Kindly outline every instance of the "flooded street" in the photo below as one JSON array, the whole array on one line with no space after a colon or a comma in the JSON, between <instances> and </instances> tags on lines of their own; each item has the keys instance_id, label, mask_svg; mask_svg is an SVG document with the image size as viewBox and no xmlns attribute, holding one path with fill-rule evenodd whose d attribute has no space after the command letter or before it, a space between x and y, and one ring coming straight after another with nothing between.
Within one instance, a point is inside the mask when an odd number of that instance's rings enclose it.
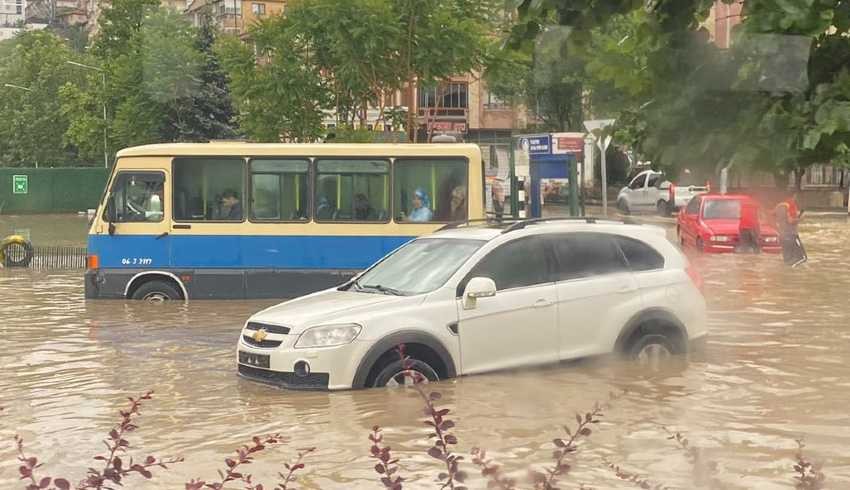
<instances>
[{"instance_id":1,"label":"flooded street","mask_svg":"<svg viewBox=\"0 0 850 490\"><path fill-rule=\"evenodd\" d=\"M444 395L439 405L453 409L459 453L481 446L519 480L527 467L551 462L552 438L563 436L563 424L575 425L574 411L584 411L613 392L626 391L605 413L603 421L576 454L574 468L561 487L635 488L616 478L605 460L671 487L694 488L707 472L725 489L793 488L795 439L805 438L807 457L824 465L828 488L850 488L850 260L850 225L843 219L807 217L800 231L811 261L796 270L784 266L777 255L701 256L692 259L705 278L711 334L704 354L661 372L642 371L630 363L608 360L456 379L432 385ZM191 478L214 478L225 457L254 435L279 432L291 441L263 452L249 468L257 481L273 482L300 447L318 447L308 458L298 488L381 488L369 454L368 434L374 425L384 426L385 440L399 459L406 488L432 488L441 464L424 453L430 447L417 395L409 390L372 390L330 393L288 392L237 379L234 359L237 336L246 317L275 301L198 301L157 305L110 301L84 301L82 271L18 271L0 270L0 407L0 488L20 489L13 435L23 435L28 452L46 464L44 474L80 480L129 397L153 389L154 399L144 404L138 430L130 435L131 455L185 456L186 461L155 473L151 482L133 476L124 486L135 489L180 488ZM32 226L33 241L64 240L77 244L84 236L85 218L51 218ZM701 453L696 470L664 429L682 432ZM474 476L469 488L486 487L468 461L465 469ZM0 230L26 228L25 220L7 221Z\"/></svg>"}]
</instances>

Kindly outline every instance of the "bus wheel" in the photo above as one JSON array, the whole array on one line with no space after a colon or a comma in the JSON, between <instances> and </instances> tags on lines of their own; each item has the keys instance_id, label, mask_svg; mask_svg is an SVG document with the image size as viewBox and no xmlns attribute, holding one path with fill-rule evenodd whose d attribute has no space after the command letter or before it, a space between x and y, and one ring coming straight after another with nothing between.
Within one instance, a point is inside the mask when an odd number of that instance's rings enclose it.
<instances>
[{"instance_id":1,"label":"bus wheel","mask_svg":"<svg viewBox=\"0 0 850 490\"><path fill-rule=\"evenodd\" d=\"M182 299L179 292L171 283L155 280L142 284L132 295L132 299L137 300L142 300L150 302L162 302L172 300L177 300Z\"/></svg>"}]
</instances>

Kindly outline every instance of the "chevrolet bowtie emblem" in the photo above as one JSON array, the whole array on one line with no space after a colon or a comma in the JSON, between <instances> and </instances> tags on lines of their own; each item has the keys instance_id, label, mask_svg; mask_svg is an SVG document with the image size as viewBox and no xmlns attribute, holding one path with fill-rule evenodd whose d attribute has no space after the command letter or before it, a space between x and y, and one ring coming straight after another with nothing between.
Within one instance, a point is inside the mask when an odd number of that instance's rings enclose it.
<instances>
[{"instance_id":1,"label":"chevrolet bowtie emblem","mask_svg":"<svg viewBox=\"0 0 850 490\"><path fill-rule=\"evenodd\" d=\"M262 328L260 329L255 331L252 336L252 339L256 341L257 342L261 342L267 338L268 334L267 330Z\"/></svg>"}]
</instances>

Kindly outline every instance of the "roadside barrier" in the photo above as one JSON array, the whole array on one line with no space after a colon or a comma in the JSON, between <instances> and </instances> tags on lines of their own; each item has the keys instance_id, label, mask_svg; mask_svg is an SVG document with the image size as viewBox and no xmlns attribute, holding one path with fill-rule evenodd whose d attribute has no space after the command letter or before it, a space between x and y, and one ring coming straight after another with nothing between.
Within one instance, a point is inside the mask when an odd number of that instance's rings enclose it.
<instances>
[{"instance_id":1,"label":"roadside barrier","mask_svg":"<svg viewBox=\"0 0 850 490\"><path fill-rule=\"evenodd\" d=\"M82 269L86 267L87 251L85 247L57 246L35 247L27 240L20 236L14 235L6 238L0 243L0 265L11 268L20 268L29 267L35 269Z\"/></svg>"}]
</instances>

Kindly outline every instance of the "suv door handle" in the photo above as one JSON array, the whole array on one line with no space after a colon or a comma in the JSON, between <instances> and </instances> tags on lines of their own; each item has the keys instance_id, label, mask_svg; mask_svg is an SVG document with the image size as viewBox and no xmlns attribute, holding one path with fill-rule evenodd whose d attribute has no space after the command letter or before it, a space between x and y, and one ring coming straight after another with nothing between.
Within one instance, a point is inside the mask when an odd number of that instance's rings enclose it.
<instances>
[{"instance_id":1,"label":"suv door handle","mask_svg":"<svg viewBox=\"0 0 850 490\"><path fill-rule=\"evenodd\" d=\"M534 308L542 308L546 307L551 306L554 304L553 302L545 299L538 299L533 305Z\"/></svg>"},{"instance_id":2,"label":"suv door handle","mask_svg":"<svg viewBox=\"0 0 850 490\"><path fill-rule=\"evenodd\" d=\"M638 289L634 286L628 285L630 286L623 286L616 291L617 294L625 294L633 292L637 290Z\"/></svg>"}]
</instances>

